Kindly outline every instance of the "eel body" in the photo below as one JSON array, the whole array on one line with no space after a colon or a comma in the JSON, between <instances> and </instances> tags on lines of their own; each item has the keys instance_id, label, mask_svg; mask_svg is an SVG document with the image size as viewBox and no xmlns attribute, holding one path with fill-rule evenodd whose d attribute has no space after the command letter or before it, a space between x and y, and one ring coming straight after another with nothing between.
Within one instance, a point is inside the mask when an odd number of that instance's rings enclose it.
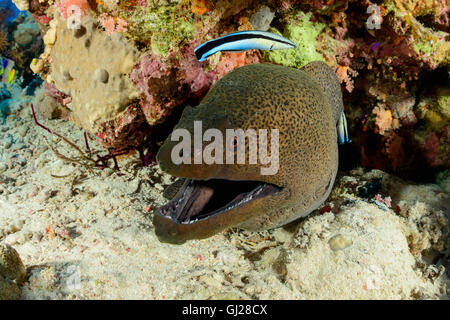
<instances>
[{"instance_id":1,"label":"eel body","mask_svg":"<svg viewBox=\"0 0 450 320\"><path fill-rule=\"evenodd\" d=\"M184 183L171 201L156 212L153 221L158 238L163 242L182 243L190 239L206 238L231 227L236 227L255 231L275 228L307 215L320 206L330 194L338 168L337 124L343 112L342 94L339 82L333 70L324 63L315 61L300 69L268 64L258 64L245 66L232 71L217 82L198 106L194 108L189 107L184 110L181 119L175 129L185 129L194 138L194 123L201 120L203 133L212 128L218 130L226 137L226 129L266 129L270 131L277 128L279 135L278 171L274 175L261 175L261 168L268 165L249 163L249 152L246 153L246 161L242 164L195 163L195 152L190 153L191 163L174 164L171 151L179 142L167 139L157 154L157 160L162 170L177 177L185 178ZM202 141L202 151L212 142ZM249 150L249 139L245 139L245 150ZM224 150L231 142L224 139Z\"/></svg>"}]
</instances>

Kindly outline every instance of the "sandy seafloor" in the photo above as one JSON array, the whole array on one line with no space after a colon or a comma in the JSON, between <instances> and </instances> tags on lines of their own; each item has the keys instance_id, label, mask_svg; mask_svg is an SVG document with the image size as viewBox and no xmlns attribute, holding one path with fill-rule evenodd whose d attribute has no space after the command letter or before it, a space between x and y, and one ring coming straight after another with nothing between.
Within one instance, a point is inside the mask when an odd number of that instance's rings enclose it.
<instances>
[{"instance_id":1,"label":"sandy seafloor","mask_svg":"<svg viewBox=\"0 0 450 320\"><path fill-rule=\"evenodd\" d=\"M335 203L341 203L337 212L315 212L307 218L283 228L258 233L230 230L205 240L188 242L179 246L160 243L155 235L151 220L153 210L165 202L161 192L174 180L155 166L143 168L134 157L119 160L122 176L110 169L98 170L93 175L84 168L59 160L41 137L45 134L62 154L74 155L74 151L32 123L30 108L25 107L0 125L0 240L16 248L29 273L21 292L21 299L449 299L449 238L450 198L438 185L416 185L377 170L356 169L339 175L333 191ZM359 199L350 189L382 176L381 195L392 197L391 210L372 199ZM80 146L84 145L82 131L70 122L62 120L41 120L44 124L74 141ZM74 268L80 272L80 286L70 286Z\"/></svg>"}]
</instances>

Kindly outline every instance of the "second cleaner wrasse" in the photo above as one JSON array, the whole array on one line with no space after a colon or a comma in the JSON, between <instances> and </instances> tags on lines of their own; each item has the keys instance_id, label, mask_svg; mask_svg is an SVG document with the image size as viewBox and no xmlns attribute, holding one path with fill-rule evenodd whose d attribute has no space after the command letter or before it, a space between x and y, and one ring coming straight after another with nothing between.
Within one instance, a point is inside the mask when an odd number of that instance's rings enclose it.
<instances>
[{"instance_id":1,"label":"second cleaner wrasse","mask_svg":"<svg viewBox=\"0 0 450 320\"><path fill-rule=\"evenodd\" d=\"M198 60L203 61L207 59L210 56L220 51L244 51L252 49L269 50L275 50L295 48L296 46L293 42L281 36L265 31L258 31L241 31L224 36L220 38L208 41L197 47L194 51Z\"/></svg>"}]
</instances>

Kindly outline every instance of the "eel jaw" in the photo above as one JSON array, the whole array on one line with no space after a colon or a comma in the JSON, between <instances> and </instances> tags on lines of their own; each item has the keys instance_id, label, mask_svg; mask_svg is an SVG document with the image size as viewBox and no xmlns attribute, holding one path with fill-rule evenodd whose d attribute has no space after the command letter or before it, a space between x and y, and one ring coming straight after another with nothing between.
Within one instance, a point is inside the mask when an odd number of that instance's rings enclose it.
<instances>
[{"instance_id":1,"label":"eel jaw","mask_svg":"<svg viewBox=\"0 0 450 320\"><path fill-rule=\"evenodd\" d=\"M201 180L187 179L182 187L171 201L157 210L153 219L156 234L160 241L176 244L180 244L190 239L199 239L208 237L227 228L238 224L246 219L245 212L252 210L243 210L243 215L236 212L245 207L251 206L257 200L279 193L283 188L272 184L258 181L239 181L219 179Z\"/></svg>"}]
</instances>

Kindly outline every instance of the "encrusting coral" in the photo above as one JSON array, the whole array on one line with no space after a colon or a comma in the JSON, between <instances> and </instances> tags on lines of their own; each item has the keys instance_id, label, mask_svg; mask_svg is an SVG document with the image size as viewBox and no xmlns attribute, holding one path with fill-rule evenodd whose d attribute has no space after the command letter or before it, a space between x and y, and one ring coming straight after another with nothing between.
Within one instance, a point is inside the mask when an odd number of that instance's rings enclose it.
<instances>
[{"instance_id":1,"label":"encrusting coral","mask_svg":"<svg viewBox=\"0 0 450 320\"><path fill-rule=\"evenodd\" d=\"M51 51L53 69L49 76L52 82L61 90L72 97L71 105L73 119L89 130L94 131L100 124L112 119L125 110L138 95L137 91L131 83L127 76L136 62L138 54L137 50L125 42L120 35L115 34L110 37L105 32L97 31L96 21L88 16L81 18L81 29L73 32L60 20L56 28L56 39Z\"/></svg>"},{"instance_id":2,"label":"encrusting coral","mask_svg":"<svg viewBox=\"0 0 450 320\"><path fill-rule=\"evenodd\" d=\"M282 35L297 44L297 48L293 50L271 51L267 52L266 56L269 61L274 63L292 67L300 68L312 61L323 61L325 60L323 56L317 52L317 37L325 27L325 25L321 23L314 23L310 21L312 13L305 14L300 11L297 15L286 17L285 27Z\"/></svg>"}]
</instances>

